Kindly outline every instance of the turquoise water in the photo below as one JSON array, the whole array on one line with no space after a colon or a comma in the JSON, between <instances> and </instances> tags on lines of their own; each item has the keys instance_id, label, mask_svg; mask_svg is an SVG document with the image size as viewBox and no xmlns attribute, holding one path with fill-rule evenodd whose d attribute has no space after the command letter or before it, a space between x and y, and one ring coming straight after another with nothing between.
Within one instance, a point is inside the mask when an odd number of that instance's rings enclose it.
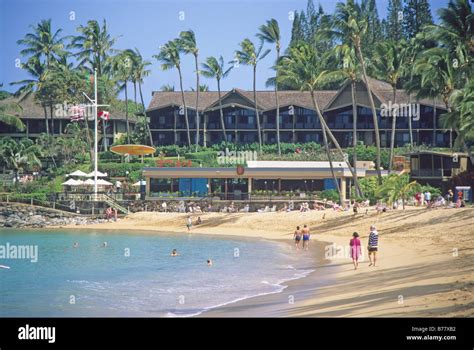
<instances>
[{"instance_id":1,"label":"turquoise water","mask_svg":"<svg viewBox=\"0 0 474 350\"><path fill-rule=\"evenodd\" d=\"M26 231L0 230L0 245L38 245L38 261L34 263L25 259L0 259L0 265L6 265L11 269L0 269L0 316L58 317L107 316L168 317L197 315L208 309L254 296L279 292L285 288L284 282L309 274L310 258L306 252L295 252L289 245L262 240L246 240L187 234L174 234L154 235L137 233L93 231L88 232L48 231ZM176 257L169 256L172 249L177 249L180 255ZM210 258L214 263L210 268L205 261ZM80 243L78 248L73 247L74 242ZM102 247L103 242L107 242L107 247Z\"/></svg>"}]
</instances>

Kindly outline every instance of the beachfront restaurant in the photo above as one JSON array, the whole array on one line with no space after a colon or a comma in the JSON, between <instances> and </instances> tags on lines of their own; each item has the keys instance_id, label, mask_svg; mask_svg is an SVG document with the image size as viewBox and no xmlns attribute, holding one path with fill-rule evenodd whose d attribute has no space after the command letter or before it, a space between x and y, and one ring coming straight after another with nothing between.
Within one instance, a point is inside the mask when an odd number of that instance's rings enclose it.
<instances>
[{"instance_id":1,"label":"beachfront restaurant","mask_svg":"<svg viewBox=\"0 0 474 350\"><path fill-rule=\"evenodd\" d=\"M260 161L248 161L246 167L226 167L212 168L190 167L152 167L144 168L143 174L146 180L146 198L151 200L170 196L197 197L216 196L223 200L248 200L252 194L258 192L279 194L291 192L296 193L306 193L336 188L330 170L329 162ZM334 162L333 165L336 177L343 193L344 199L349 197L349 193L352 180L352 175L345 162ZM365 177L367 169L363 168L356 168L357 177Z\"/></svg>"}]
</instances>

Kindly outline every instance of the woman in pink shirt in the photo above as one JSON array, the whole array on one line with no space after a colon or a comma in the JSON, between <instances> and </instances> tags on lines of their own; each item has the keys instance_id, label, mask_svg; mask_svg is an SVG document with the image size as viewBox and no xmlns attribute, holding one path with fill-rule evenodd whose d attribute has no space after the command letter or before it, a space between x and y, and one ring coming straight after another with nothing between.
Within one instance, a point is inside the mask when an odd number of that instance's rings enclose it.
<instances>
[{"instance_id":1,"label":"woman in pink shirt","mask_svg":"<svg viewBox=\"0 0 474 350\"><path fill-rule=\"evenodd\" d=\"M354 266L354 270L356 270L358 266L358 260L361 255L361 243L358 237L359 237L358 233L354 231L353 236L353 237L350 241L351 255L353 262Z\"/></svg>"}]
</instances>

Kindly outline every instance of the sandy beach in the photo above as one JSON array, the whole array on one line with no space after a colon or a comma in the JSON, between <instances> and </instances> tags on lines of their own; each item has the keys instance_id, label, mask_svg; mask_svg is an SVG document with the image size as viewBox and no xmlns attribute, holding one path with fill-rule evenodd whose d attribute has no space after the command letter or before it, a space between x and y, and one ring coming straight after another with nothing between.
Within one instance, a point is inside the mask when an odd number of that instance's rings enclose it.
<instances>
[{"instance_id":1,"label":"sandy beach","mask_svg":"<svg viewBox=\"0 0 474 350\"><path fill-rule=\"evenodd\" d=\"M305 278L287 283L288 287L281 293L249 299L206 312L203 316L261 316L380 317L474 317L474 208L444 209L407 208L380 214L371 209L367 215L363 213L354 217L353 212L335 212L331 210L306 212L240 213L209 213L199 214L203 222L190 231L196 234L232 235L244 237L256 237L291 242L294 229L298 225L308 224L312 233L312 245L310 253L315 257L315 272ZM145 230L151 233L164 232L186 232L186 214L141 212L128 216L116 222L93 225L68 227L76 229L94 229ZM379 259L376 267L368 267L367 256L355 272L351 260L341 253L348 245L352 232L356 231L360 234L363 246L367 245L370 224L375 224L379 232ZM193 220L198 219L195 213Z\"/></svg>"}]
</instances>

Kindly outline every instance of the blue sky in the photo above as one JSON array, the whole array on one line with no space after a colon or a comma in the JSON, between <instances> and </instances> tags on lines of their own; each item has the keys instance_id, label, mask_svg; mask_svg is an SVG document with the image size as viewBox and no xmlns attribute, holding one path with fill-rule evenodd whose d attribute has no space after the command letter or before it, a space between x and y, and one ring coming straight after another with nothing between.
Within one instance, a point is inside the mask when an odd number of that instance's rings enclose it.
<instances>
[{"instance_id":1,"label":"blue sky","mask_svg":"<svg viewBox=\"0 0 474 350\"><path fill-rule=\"evenodd\" d=\"M247 37L254 41L259 26L272 17L277 19L280 25L283 49L287 47L291 34L290 11L305 9L307 0L136 0L94 0L0 0L0 83L4 83L4 89L12 91L17 87L8 86L10 82L27 78L25 72L15 66L15 59L26 60L18 54L22 48L15 42L31 30L30 25L34 25L42 19L51 18L54 31L62 27L64 35L74 35L77 27L91 19L106 19L112 36L118 37L116 49L138 48L144 57L152 62L150 77L146 79L143 89L145 102L149 102L152 90L158 90L163 84L170 84L179 89L178 75L175 70L164 72L160 70L158 62L151 57L158 52L159 46L176 37L182 30L193 29L197 36L201 62L205 57L222 55L226 61L230 61L240 41ZM222 82L222 90L234 88L252 89L252 72L249 67L242 66L232 71L229 77ZM274 50L263 60L257 74L257 89L265 90L265 80L272 75L271 67L274 60ZM188 89L194 85L194 62L191 56L183 57L184 88ZM331 13L334 9L336 1L326 0L314 0L315 6L320 2L325 10ZM377 0L380 18L386 16L388 0ZM448 0L431 0L431 5L434 16L438 8L446 6ZM217 88L214 81L201 78L213 91ZM75 20L70 19L71 10L75 15ZM180 11L184 16L184 20L180 20Z\"/></svg>"}]
</instances>

